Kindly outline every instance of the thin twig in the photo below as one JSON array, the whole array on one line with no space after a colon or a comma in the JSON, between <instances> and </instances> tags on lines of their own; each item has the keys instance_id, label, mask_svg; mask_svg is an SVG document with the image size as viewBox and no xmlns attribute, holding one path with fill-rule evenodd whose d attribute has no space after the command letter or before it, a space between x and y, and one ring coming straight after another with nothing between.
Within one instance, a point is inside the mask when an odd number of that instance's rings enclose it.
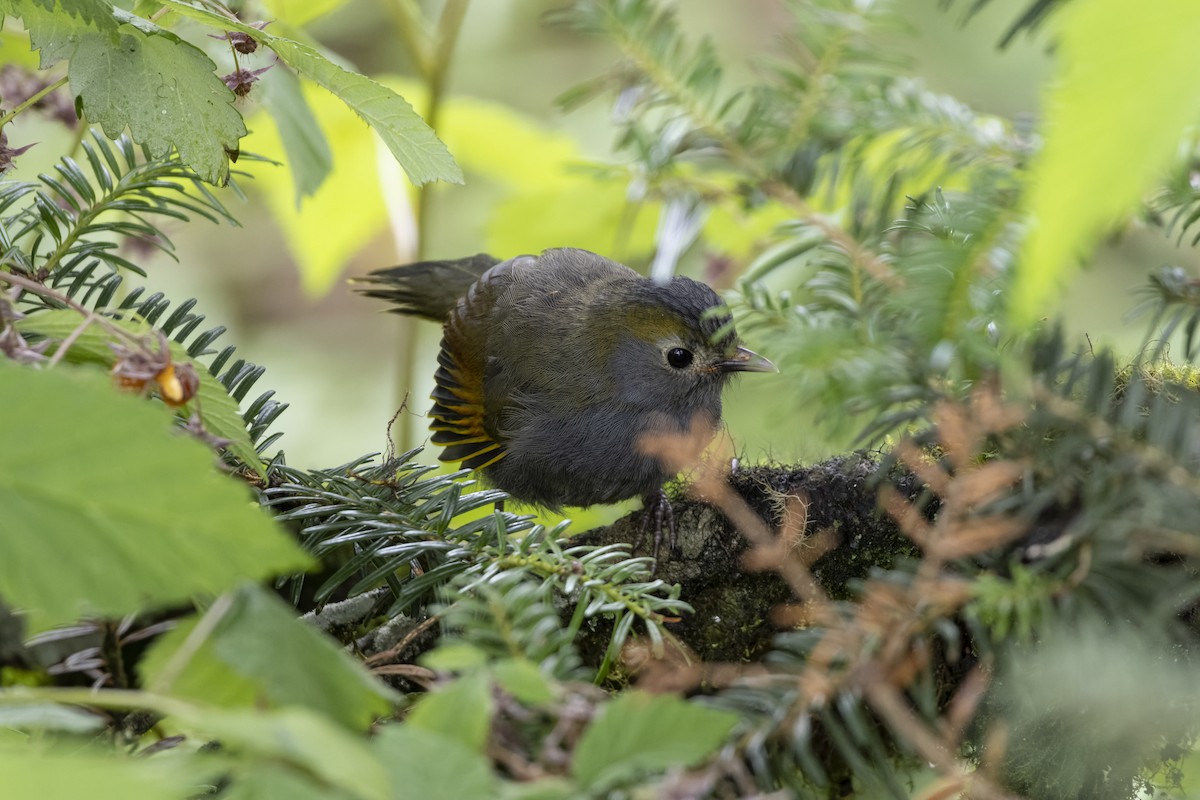
<instances>
[{"instance_id":1,"label":"thin twig","mask_svg":"<svg viewBox=\"0 0 1200 800\"><path fill-rule=\"evenodd\" d=\"M440 620L440 615L435 614L412 629L395 645L388 649L367 658L365 664L372 666L396 658L420 636Z\"/></svg>"},{"instance_id":2,"label":"thin twig","mask_svg":"<svg viewBox=\"0 0 1200 800\"><path fill-rule=\"evenodd\" d=\"M69 80L67 76L63 76L56 81L48 85L31 96L13 108L13 110L0 117L0 128L12 121L18 115L45 97L52 92L66 85Z\"/></svg>"},{"instance_id":3,"label":"thin twig","mask_svg":"<svg viewBox=\"0 0 1200 800\"><path fill-rule=\"evenodd\" d=\"M41 283L10 272L0 271L0 281L13 285L38 296L60 303L90 318L90 322L98 324L110 333L123 338L136 345L141 346L141 338L115 324L106 318L85 307L66 295L51 288ZM56 350L55 359L57 360L59 354Z\"/></svg>"}]
</instances>

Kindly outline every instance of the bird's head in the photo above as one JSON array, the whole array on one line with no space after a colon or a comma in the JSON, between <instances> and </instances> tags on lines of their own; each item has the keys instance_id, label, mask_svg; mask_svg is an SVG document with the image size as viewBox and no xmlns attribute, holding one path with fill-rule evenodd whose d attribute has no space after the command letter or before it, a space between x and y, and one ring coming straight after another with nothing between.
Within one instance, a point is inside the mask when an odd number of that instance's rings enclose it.
<instances>
[{"instance_id":1,"label":"bird's head","mask_svg":"<svg viewBox=\"0 0 1200 800\"><path fill-rule=\"evenodd\" d=\"M699 410L720 416L720 392L730 376L738 372L776 372L772 362L740 345L728 310L710 286L684 277L677 277L665 285L641 280L612 310L613 349L610 364L612 377L622 400L639 407L654 407L684 420Z\"/></svg>"}]
</instances>

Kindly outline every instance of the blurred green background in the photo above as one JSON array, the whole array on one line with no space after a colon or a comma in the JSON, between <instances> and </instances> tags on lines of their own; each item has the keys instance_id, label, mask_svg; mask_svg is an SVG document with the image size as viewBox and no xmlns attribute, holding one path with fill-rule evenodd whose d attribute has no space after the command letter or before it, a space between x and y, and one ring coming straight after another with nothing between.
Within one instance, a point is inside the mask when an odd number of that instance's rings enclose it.
<instances>
[{"instance_id":1,"label":"blurred green background","mask_svg":"<svg viewBox=\"0 0 1200 800\"><path fill-rule=\"evenodd\" d=\"M286 169L255 167L259 180L242 182L249 202L224 195L243 227L217 229L203 222L180 226L175 233L180 265L161 257L149 266L149 286L175 299L196 296L210 323L229 326L224 343L238 344L239 355L268 367L257 389L273 388L291 407L278 424L289 462L303 467L330 466L388 447L388 423L407 396L394 432L400 444L425 442L425 413L439 335L438 327L383 314L379 303L355 295L344 279L413 258L411 190L394 164L379 156L365 125L330 110L326 130L333 152L333 180L296 215ZM628 239L622 185L594 185L580 164L611 161L609 110L597 102L564 114L554 98L605 69L616 55L607 43L543 25L542 14L560 4L554 0L477 0L469 7L449 75L445 140L467 171L467 185L435 187L429 208L426 257L455 257L489 249L501 257L563 245L589 246L643 268L652 254L653 214L638 215ZM1021 37L1003 51L996 46L1014 10L994 2L964 25L965 2L947 8L940 0L897 2L903 20L883 43L911 62L911 74L978 109L1031 125L1054 66L1046 38ZM1167 262L1194 265L1195 255L1157 232L1133 225L1105 245L1060 301L1070 328L1095 342L1132 347L1145 324L1124 319L1145 272ZM728 432L744 459L811 462L848 445L825 436L792 406L780 378L753 376L737 383L727 397ZM787 28L780 0L686 0L678 13L689 33L712 36L733 84L759 70L779 47L777 32ZM379 0L353 0L306 26L309 34L359 70L384 80L412 75L411 66L393 20ZM49 140L64 133L22 117L17 137L48 142L21 161L19 176L47 170L61 147ZM253 132L243 143L244 151L275 153L274 135L265 116L253 116L256 94L243 99ZM683 260L686 271L703 275L705 255L698 247ZM310 257L327 265L316 279L310 263L305 281L298 266ZM755 252L751 246L736 254L737 267L744 267ZM224 67L229 54L214 42L212 56ZM321 116L327 104L316 89L310 96ZM405 93L421 111L422 90ZM440 3L426 3L434 17Z\"/></svg>"}]
</instances>

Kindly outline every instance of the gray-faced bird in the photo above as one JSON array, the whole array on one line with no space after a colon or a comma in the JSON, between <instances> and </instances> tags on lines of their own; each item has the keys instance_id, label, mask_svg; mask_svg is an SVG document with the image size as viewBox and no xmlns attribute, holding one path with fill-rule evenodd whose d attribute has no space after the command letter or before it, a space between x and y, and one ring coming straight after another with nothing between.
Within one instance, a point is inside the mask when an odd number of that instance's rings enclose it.
<instances>
[{"instance_id":1,"label":"gray-faced bird","mask_svg":"<svg viewBox=\"0 0 1200 800\"><path fill-rule=\"evenodd\" d=\"M657 561L664 517L671 523L672 548L676 545L670 507L661 487L672 475L659 458L644 452L647 435L687 434L697 415L715 427L722 416L722 390L734 373L775 371L770 361L741 346L722 302L709 286L682 276L661 285L614 261L585 250L564 248L502 260L483 254L458 260L421 262L373 272L365 278L364 294L391 302L392 311L444 324L430 412L433 443L445 447L439 458L481 471L488 482L518 500L551 508L605 504L640 495L656 523L654 553Z\"/></svg>"}]
</instances>

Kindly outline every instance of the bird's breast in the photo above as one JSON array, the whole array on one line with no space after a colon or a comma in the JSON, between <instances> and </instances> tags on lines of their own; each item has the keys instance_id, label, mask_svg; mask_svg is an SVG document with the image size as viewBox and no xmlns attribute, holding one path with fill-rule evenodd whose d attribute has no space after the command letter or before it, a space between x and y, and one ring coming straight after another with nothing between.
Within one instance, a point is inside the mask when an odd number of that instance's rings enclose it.
<instances>
[{"instance_id":1,"label":"bird's breast","mask_svg":"<svg viewBox=\"0 0 1200 800\"><path fill-rule=\"evenodd\" d=\"M499 434L505 442L507 456L488 469L486 474L493 483L518 499L548 506L585 506L647 495L657 491L670 475L657 458L647 453L644 446L646 437L666 433L677 433L683 430L678 420L658 411L642 411L609 404L583 406L567 412L561 409L537 411L526 408L511 416L509 425Z\"/></svg>"}]
</instances>

